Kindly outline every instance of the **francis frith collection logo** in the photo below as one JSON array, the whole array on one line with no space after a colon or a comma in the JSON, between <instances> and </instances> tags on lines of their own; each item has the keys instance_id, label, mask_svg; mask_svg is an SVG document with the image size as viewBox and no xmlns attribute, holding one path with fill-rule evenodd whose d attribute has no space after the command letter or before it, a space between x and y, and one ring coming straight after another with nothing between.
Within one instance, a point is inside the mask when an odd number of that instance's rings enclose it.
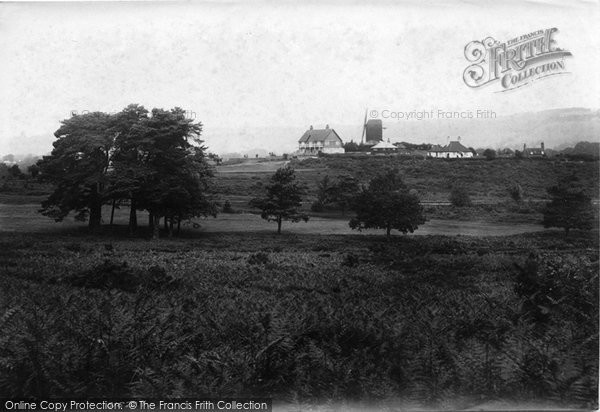
<instances>
[{"instance_id":1,"label":"francis frith collection logo","mask_svg":"<svg viewBox=\"0 0 600 412\"><path fill-rule=\"evenodd\" d=\"M480 40L472 41L465 46L464 53L470 64L463 72L463 79L467 86L476 88L495 83L499 83L501 91L507 91L521 87L544 77L567 73L565 66L565 57L571 56L570 52L557 47L554 37L558 30L557 28L548 28L519 36L502 43L491 37Z\"/></svg>"}]
</instances>

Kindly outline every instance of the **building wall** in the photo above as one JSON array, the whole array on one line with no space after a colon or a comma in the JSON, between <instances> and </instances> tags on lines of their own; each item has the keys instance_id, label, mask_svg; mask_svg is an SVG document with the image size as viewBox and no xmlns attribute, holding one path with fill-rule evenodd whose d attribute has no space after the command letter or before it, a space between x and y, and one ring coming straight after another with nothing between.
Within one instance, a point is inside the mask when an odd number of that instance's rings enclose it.
<instances>
[{"instance_id":1,"label":"building wall","mask_svg":"<svg viewBox=\"0 0 600 412\"><path fill-rule=\"evenodd\" d=\"M334 133L330 133L324 141L323 143L325 147L342 147L342 143L340 139L338 139L336 135Z\"/></svg>"},{"instance_id":2,"label":"building wall","mask_svg":"<svg viewBox=\"0 0 600 412\"><path fill-rule=\"evenodd\" d=\"M428 156L435 158L471 158L473 157L473 153L471 152L428 152Z\"/></svg>"},{"instance_id":3,"label":"building wall","mask_svg":"<svg viewBox=\"0 0 600 412\"><path fill-rule=\"evenodd\" d=\"M344 147L325 147L322 151L324 152L322 153L330 154L345 153L345 150L342 148Z\"/></svg>"}]
</instances>

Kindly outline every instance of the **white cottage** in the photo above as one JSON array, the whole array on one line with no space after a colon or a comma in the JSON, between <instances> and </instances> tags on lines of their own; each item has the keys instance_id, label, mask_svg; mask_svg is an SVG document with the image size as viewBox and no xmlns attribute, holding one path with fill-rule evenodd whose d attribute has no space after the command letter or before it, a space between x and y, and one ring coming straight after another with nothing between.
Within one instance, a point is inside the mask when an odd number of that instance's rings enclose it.
<instances>
[{"instance_id":1,"label":"white cottage","mask_svg":"<svg viewBox=\"0 0 600 412\"><path fill-rule=\"evenodd\" d=\"M473 153L469 149L464 146L458 141L450 141L449 144L443 147L438 145L434 145L428 152L428 157L437 158L473 158Z\"/></svg>"}]
</instances>

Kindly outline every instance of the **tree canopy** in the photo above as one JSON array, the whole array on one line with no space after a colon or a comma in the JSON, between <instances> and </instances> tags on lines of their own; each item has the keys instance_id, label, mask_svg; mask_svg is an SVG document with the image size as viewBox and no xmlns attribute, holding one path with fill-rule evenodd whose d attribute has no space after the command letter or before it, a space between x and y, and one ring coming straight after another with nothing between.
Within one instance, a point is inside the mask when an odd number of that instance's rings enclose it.
<instances>
[{"instance_id":1,"label":"tree canopy","mask_svg":"<svg viewBox=\"0 0 600 412\"><path fill-rule=\"evenodd\" d=\"M304 188L297 183L294 170L287 166L278 169L274 175L270 178L270 184L267 185L264 196L255 198L250 201L250 205L261 210L261 217L268 221L273 221L277 222L277 233L281 234L282 221L298 222L301 220L308 221L309 217L300 211L302 196L305 193Z\"/></svg>"},{"instance_id":2,"label":"tree canopy","mask_svg":"<svg viewBox=\"0 0 600 412\"><path fill-rule=\"evenodd\" d=\"M386 234L389 238L392 228L403 233L412 232L417 229L419 225L425 223L425 219L423 215L423 208L416 194L411 194L396 170L391 170L374 177L367 187L363 187L354 200L353 208L356 213L356 217L350 220L349 224L352 229L360 230L374 228L386 230Z\"/></svg>"},{"instance_id":3,"label":"tree canopy","mask_svg":"<svg viewBox=\"0 0 600 412\"><path fill-rule=\"evenodd\" d=\"M202 124L186 118L184 110L177 107L171 110L153 109L150 113L143 106L131 104L115 115L97 112L74 116L65 120L55 134L54 151L38 163L41 178L55 185L55 190L42 205L42 213L60 221L72 211L76 211L79 219L89 218L90 229L99 227L102 220L102 205L108 202L115 204L124 202L130 204L130 230L134 230L137 225L136 210L147 210L151 214L155 238L157 234L158 220L163 216L170 221L170 235L174 221L201 215L215 214L215 207L205 196L208 180L212 172L206 161L201 139Z\"/></svg>"},{"instance_id":4,"label":"tree canopy","mask_svg":"<svg viewBox=\"0 0 600 412\"><path fill-rule=\"evenodd\" d=\"M53 144L54 148L49 156L45 156L39 161L40 173L43 180L53 183L56 187L53 193L42 204L41 212L45 215L60 221L72 211L76 212L76 219L82 220L89 219L89 228L98 228L101 223L101 209L104 199L107 181L107 174L110 163L115 136L110 128L110 115L99 112L94 112L82 115L76 115L63 121L61 126L54 134L57 139Z\"/></svg>"}]
</instances>

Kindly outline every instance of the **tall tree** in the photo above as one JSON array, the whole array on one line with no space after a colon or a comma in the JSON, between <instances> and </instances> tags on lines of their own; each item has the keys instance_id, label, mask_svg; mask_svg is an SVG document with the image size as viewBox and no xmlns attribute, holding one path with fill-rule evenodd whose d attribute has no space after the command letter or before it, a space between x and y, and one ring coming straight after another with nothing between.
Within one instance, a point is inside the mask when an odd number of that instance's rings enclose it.
<instances>
[{"instance_id":1,"label":"tall tree","mask_svg":"<svg viewBox=\"0 0 600 412\"><path fill-rule=\"evenodd\" d=\"M72 211L77 212L76 219L83 220L89 217L89 228L94 229L100 226L102 217L101 212L103 203L106 199L107 174L110 163L115 136L110 126L112 116L99 112L94 112L82 115L76 115L61 122L61 127L54 133L57 139L53 144L54 148L49 156L46 156L38 162L41 178L55 185L55 189L48 199L42 203L41 213L58 221L62 220Z\"/></svg>"},{"instance_id":2,"label":"tall tree","mask_svg":"<svg viewBox=\"0 0 600 412\"><path fill-rule=\"evenodd\" d=\"M385 229L388 238L393 228L403 233L412 232L417 229L419 225L425 223L425 219L423 215L423 208L417 196L410 193L396 170L391 170L374 177L366 188L362 188L355 199L353 208L356 213L356 217L350 220L349 225L352 229L362 230L372 228Z\"/></svg>"},{"instance_id":3,"label":"tall tree","mask_svg":"<svg viewBox=\"0 0 600 412\"><path fill-rule=\"evenodd\" d=\"M259 198L255 198L250 201L250 205L261 210L261 217L268 221L273 221L277 222L277 233L281 235L281 227L283 221L297 222L301 220L308 221L309 217L300 211L302 196L305 192L303 188L297 183L294 170L286 166L277 170L270 180L270 184L266 186L266 192L264 196Z\"/></svg>"},{"instance_id":4,"label":"tall tree","mask_svg":"<svg viewBox=\"0 0 600 412\"><path fill-rule=\"evenodd\" d=\"M160 218L164 216L169 222L168 228L171 235L174 222L187 218L198 216L216 215L216 207L206 196L207 181L212 175L212 170L207 163L201 138L202 124L186 118L184 109L176 108L169 111L161 109L153 109L150 117L141 119L135 131L140 136L135 139L139 142L137 149L141 153L144 179L139 191L139 206L148 210L152 217L153 231L153 238L158 238Z\"/></svg>"},{"instance_id":5,"label":"tall tree","mask_svg":"<svg viewBox=\"0 0 600 412\"><path fill-rule=\"evenodd\" d=\"M595 217L594 208L592 204L591 199L576 177L571 177L547 189L552 201L546 204L543 216L543 223L544 227L556 227L565 229L565 236L568 236L570 229L579 229L588 230L592 228Z\"/></svg>"},{"instance_id":6,"label":"tall tree","mask_svg":"<svg viewBox=\"0 0 600 412\"><path fill-rule=\"evenodd\" d=\"M142 189L149 173L148 169L144 163L147 152L142 149L146 143L144 134L139 132L141 120L148 118L148 111L142 105L131 104L115 115L111 126L116 136L115 143L115 151L113 155L113 167L111 171L111 195L114 199L128 199L130 208L129 221L129 232L134 233L137 228L137 210L141 201Z\"/></svg>"}]
</instances>

